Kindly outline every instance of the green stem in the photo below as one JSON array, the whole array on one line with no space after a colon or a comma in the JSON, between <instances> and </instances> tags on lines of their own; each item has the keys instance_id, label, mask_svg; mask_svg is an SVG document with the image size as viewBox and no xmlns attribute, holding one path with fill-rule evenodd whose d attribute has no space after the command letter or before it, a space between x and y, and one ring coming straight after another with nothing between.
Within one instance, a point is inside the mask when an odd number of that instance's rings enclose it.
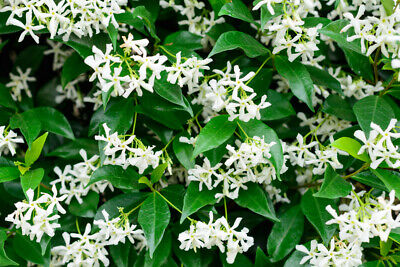
<instances>
[{"instance_id":1,"label":"green stem","mask_svg":"<svg viewBox=\"0 0 400 267\"><path fill-rule=\"evenodd\" d=\"M224 205L225 215L225 219L228 220L228 218L227 205L225 195L223 199L224 199Z\"/></svg>"},{"instance_id":2,"label":"green stem","mask_svg":"<svg viewBox=\"0 0 400 267\"><path fill-rule=\"evenodd\" d=\"M255 73L255 75L246 82L245 85L248 85L253 79L253 78L257 76L257 75L268 61L269 61L270 58L271 60L271 56L269 56L262 64L257 70Z\"/></svg>"}]
</instances>

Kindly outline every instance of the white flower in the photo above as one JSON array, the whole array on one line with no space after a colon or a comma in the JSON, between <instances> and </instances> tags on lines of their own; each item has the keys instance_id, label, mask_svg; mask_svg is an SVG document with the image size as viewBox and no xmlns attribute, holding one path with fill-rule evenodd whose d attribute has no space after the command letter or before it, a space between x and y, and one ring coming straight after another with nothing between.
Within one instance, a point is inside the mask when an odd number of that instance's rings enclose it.
<instances>
[{"instance_id":1,"label":"white flower","mask_svg":"<svg viewBox=\"0 0 400 267\"><path fill-rule=\"evenodd\" d=\"M9 24L20 27L21 28L24 30L21 34L18 40L20 42L22 42L27 33L33 38L36 43L39 43L39 37L33 32L45 28L45 26L44 25L40 25L34 26L32 16L32 11L28 11L26 14L26 21L24 25L21 21L14 19L14 18L9 21Z\"/></svg>"},{"instance_id":2,"label":"white flower","mask_svg":"<svg viewBox=\"0 0 400 267\"><path fill-rule=\"evenodd\" d=\"M12 154L10 155L14 155L16 154L16 150L15 150L17 143L24 143L23 139L17 136L18 135L11 130L7 131L5 130L5 126L0 126L0 155L9 153L8 152L8 151Z\"/></svg>"}]
</instances>

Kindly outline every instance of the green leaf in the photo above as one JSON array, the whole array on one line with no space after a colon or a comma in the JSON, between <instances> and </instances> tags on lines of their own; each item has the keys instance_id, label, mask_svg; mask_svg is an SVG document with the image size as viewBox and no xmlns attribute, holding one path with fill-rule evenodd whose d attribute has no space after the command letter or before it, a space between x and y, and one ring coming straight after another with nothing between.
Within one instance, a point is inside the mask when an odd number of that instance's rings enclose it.
<instances>
[{"instance_id":1,"label":"green leaf","mask_svg":"<svg viewBox=\"0 0 400 267\"><path fill-rule=\"evenodd\" d=\"M303 253L303 252L296 250L288 257L283 267L311 267L311 265L307 262L303 264L300 265L300 263L302 259L306 254ZM304 245L309 249L310 249L310 247L309 243Z\"/></svg>"},{"instance_id":2,"label":"green leaf","mask_svg":"<svg viewBox=\"0 0 400 267\"><path fill-rule=\"evenodd\" d=\"M229 0L208 0L208 1L210 4L216 15L217 14L218 14L220 10L224 5L225 4L229 2Z\"/></svg>"},{"instance_id":3,"label":"green leaf","mask_svg":"<svg viewBox=\"0 0 400 267\"><path fill-rule=\"evenodd\" d=\"M25 157L25 165L27 166L31 166L39 157L42 151L44 144L46 141L48 134L47 132L35 140L26 152Z\"/></svg>"},{"instance_id":4,"label":"green leaf","mask_svg":"<svg viewBox=\"0 0 400 267\"><path fill-rule=\"evenodd\" d=\"M102 180L107 180L115 187L122 189L138 189L138 182L140 175L132 168L134 167L129 167L125 169L123 167L115 165L105 165L95 170L91 177L89 183L86 185L88 186Z\"/></svg>"},{"instance_id":5,"label":"green leaf","mask_svg":"<svg viewBox=\"0 0 400 267\"><path fill-rule=\"evenodd\" d=\"M201 36L192 33L187 31L179 31L171 34L166 37L164 41L164 45L169 51L172 47L174 51L189 50L198 50L203 48L203 45L201 44L202 38Z\"/></svg>"},{"instance_id":6,"label":"green leaf","mask_svg":"<svg viewBox=\"0 0 400 267\"><path fill-rule=\"evenodd\" d=\"M304 223L304 218L301 209L299 205L292 207L284 213L279 217L280 221L275 223L268 238L267 245L267 249L269 254L274 262L278 261L282 259L290 253L293 249L299 242L303 233Z\"/></svg>"},{"instance_id":7,"label":"green leaf","mask_svg":"<svg viewBox=\"0 0 400 267\"><path fill-rule=\"evenodd\" d=\"M182 136L190 137L188 135L182 134L178 134L173 141L172 145L175 155L181 164L188 170L193 168L194 166L194 161L192 160L193 150L194 150L193 145L185 143L180 142L179 139Z\"/></svg>"},{"instance_id":8,"label":"green leaf","mask_svg":"<svg viewBox=\"0 0 400 267\"><path fill-rule=\"evenodd\" d=\"M96 34L90 37L89 36L85 36L77 37L76 35L72 34L68 40L67 42L63 41L62 36L57 36L53 39L56 41L63 43L67 45L73 49L83 58L85 58L93 54L92 49L93 46L95 46L99 49L104 52L107 44L109 43L109 38L107 34L105 33L99 33L101 34Z\"/></svg>"},{"instance_id":9,"label":"green leaf","mask_svg":"<svg viewBox=\"0 0 400 267\"><path fill-rule=\"evenodd\" d=\"M381 1L384 8L387 16L391 16L393 14L395 5L393 0L383 0Z\"/></svg>"},{"instance_id":10,"label":"green leaf","mask_svg":"<svg viewBox=\"0 0 400 267\"><path fill-rule=\"evenodd\" d=\"M234 133L237 125L236 121L228 121L229 115L221 115L211 119L201 131L197 138L194 149L192 158L194 158L201 153L202 153L217 147L222 144L230 138Z\"/></svg>"},{"instance_id":11,"label":"green leaf","mask_svg":"<svg viewBox=\"0 0 400 267\"><path fill-rule=\"evenodd\" d=\"M312 80L315 85L323 86L333 90L337 92L342 95L343 95L343 93L340 82L338 80L328 73L328 71L312 66L308 65L307 65L305 67L309 73Z\"/></svg>"},{"instance_id":12,"label":"green leaf","mask_svg":"<svg viewBox=\"0 0 400 267\"><path fill-rule=\"evenodd\" d=\"M353 51L349 49L347 49L341 46L341 48L343 51L345 55L347 61L350 67L357 75L361 76L365 79L370 81L374 81L374 76L371 64L369 58L369 57L360 54Z\"/></svg>"},{"instance_id":13,"label":"green leaf","mask_svg":"<svg viewBox=\"0 0 400 267\"><path fill-rule=\"evenodd\" d=\"M145 261L143 266L146 267L150 267L163 266L167 262L169 257L171 253L172 241L171 234L168 230L168 232L166 232L162 240L154 252L154 256L152 258L150 255L150 251L147 251L145 255Z\"/></svg>"},{"instance_id":14,"label":"green leaf","mask_svg":"<svg viewBox=\"0 0 400 267\"><path fill-rule=\"evenodd\" d=\"M23 71L27 70L29 68L31 69L30 76L37 70L38 70L43 60L44 55L44 51L48 49L48 47L47 46L37 45L33 45L28 47L18 54L18 56L14 64L13 71L15 74L16 72L16 68L18 67Z\"/></svg>"},{"instance_id":15,"label":"green leaf","mask_svg":"<svg viewBox=\"0 0 400 267\"><path fill-rule=\"evenodd\" d=\"M384 191L388 191L388 190L383 182L372 173L372 172L368 170L363 172L362 172L352 176L351 179L355 180L361 183L374 188Z\"/></svg>"},{"instance_id":16,"label":"green leaf","mask_svg":"<svg viewBox=\"0 0 400 267\"><path fill-rule=\"evenodd\" d=\"M109 250L110 250L110 254L114 262L117 267L128 267L129 265L129 257L131 253L132 244L130 242L126 242L124 243L120 243L117 245L112 245L108 246Z\"/></svg>"},{"instance_id":17,"label":"green leaf","mask_svg":"<svg viewBox=\"0 0 400 267\"><path fill-rule=\"evenodd\" d=\"M138 221L144 232L147 242L149 249L150 257L153 257L153 254L163 237L165 230L169 223L170 219L170 213L169 208L167 204L162 197L158 195L158 193L154 192L148 196L141 207L139 213Z\"/></svg>"},{"instance_id":18,"label":"green leaf","mask_svg":"<svg viewBox=\"0 0 400 267\"><path fill-rule=\"evenodd\" d=\"M185 195L182 213L180 220L181 224L187 217L196 212L201 208L207 205L211 205L216 204L217 200L215 197L216 192L217 194L217 189L207 190L207 188L202 188L202 191L199 191L199 184L196 182L191 182L188 187Z\"/></svg>"},{"instance_id":19,"label":"green leaf","mask_svg":"<svg viewBox=\"0 0 400 267\"><path fill-rule=\"evenodd\" d=\"M1 230L0 233L0 266L17 265L19 265L18 264L9 258L6 253L4 249L4 244L7 238L6 230Z\"/></svg>"},{"instance_id":20,"label":"green leaf","mask_svg":"<svg viewBox=\"0 0 400 267\"><path fill-rule=\"evenodd\" d=\"M13 246L14 250L18 255L24 259L29 261L40 265L44 265L50 259L45 259L45 258L42 254L42 250L40 244L39 244L34 241L29 240L29 237L21 235L22 234L17 233L13 239Z\"/></svg>"},{"instance_id":21,"label":"green leaf","mask_svg":"<svg viewBox=\"0 0 400 267\"><path fill-rule=\"evenodd\" d=\"M288 80L290 88L294 95L301 100L306 103L311 110L314 111L312 103L312 96L314 88L310 75L305 66L297 61L289 62L288 58L283 56L275 56L275 66L279 74L283 76L284 78Z\"/></svg>"},{"instance_id":22,"label":"green leaf","mask_svg":"<svg viewBox=\"0 0 400 267\"><path fill-rule=\"evenodd\" d=\"M375 169L370 169L385 185L388 190L390 191L395 190L396 194L395 194L398 199L400 199L400 185L399 181L400 177L400 174L394 171L391 171L382 169L378 169L374 170Z\"/></svg>"},{"instance_id":23,"label":"green leaf","mask_svg":"<svg viewBox=\"0 0 400 267\"><path fill-rule=\"evenodd\" d=\"M212 250L204 249L197 249L195 253L195 251L191 249L187 251L180 249L176 241L173 245L174 253L182 264L186 267L209 267L212 261L213 261L213 257L214 255Z\"/></svg>"},{"instance_id":24,"label":"green leaf","mask_svg":"<svg viewBox=\"0 0 400 267\"><path fill-rule=\"evenodd\" d=\"M104 219L102 212L104 209L109 215L109 219L114 218L119 216L119 212L118 208L123 208L125 213L129 212L132 209L136 207L148 196L148 192L133 192L131 193L127 193L116 196L109 200L99 207L94 218L96 220Z\"/></svg>"},{"instance_id":25,"label":"green leaf","mask_svg":"<svg viewBox=\"0 0 400 267\"><path fill-rule=\"evenodd\" d=\"M18 109L17 106L10 93L10 91L4 84L0 83L0 106L2 106L6 108L10 108L11 109L16 110Z\"/></svg>"},{"instance_id":26,"label":"green leaf","mask_svg":"<svg viewBox=\"0 0 400 267\"><path fill-rule=\"evenodd\" d=\"M182 94L182 89L176 84L172 84L168 82L167 81L167 74L168 73L164 72L161 75L161 79L155 79L154 84L154 91L160 96L168 101L181 107L186 111L192 116L193 116L193 111L190 105L188 105L185 98Z\"/></svg>"},{"instance_id":27,"label":"green leaf","mask_svg":"<svg viewBox=\"0 0 400 267\"><path fill-rule=\"evenodd\" d=\"M219 53L239 48L243 50L246 55L251 58L254 58L259 56L266 55L271 52L261 44L255 39L251 36L242 32L236 31L230 31L222 34L218 39L214 47L208 56L211 57Z\"/></svg>"},{"instance_id":28,"label":"green leaf","mask_svg":"<svg viewBox=\"0 0 400 267\"><path fill-rule=\"evenodd\" d=\"M263 29L266 23L271 20L283 14L284 12L283 5L281 4L275 4L273 7L274 11L274 15L271 14L268 9L266 5L261 6L261 28ZM259 0L256 1L255 0L253 5L257 5L255 4L261 1Z\"/></svg>"},{"instance_id":29,"label":"green leaf","mask_svg":"<svg viewBox=\"0 0 400 267\"><path fill-rule=\"evenodd\" d=\"M39 134L41 130L43 130L59 135L63 136L70 139L74 139L74 135L71 127L68 121L62 113L53 108L47 107L40 107L38 108L31 109L22 113L18 113L12 116L10 120L10 125L12 129L19 128L24 136L29 146L30 146Z\"/></svg>"},{"instance_id":30,"label":"green leaf","mask_svg":"<svg viewBox=\"0 0 400 267\"><path fill-rule=\"evenodd\" d=\"M337 20L332 22L324 27L318 30L319 32L320 33L329 37L338 43L339 46L343 48L349 49L357 53L362 54L359 40L355 40L351 42L347 42L347 38L351 32L352 31L343 32L342 34L341 30L349 23L347 20Z\"/></svg>"},{"instance_id":31,"label":"green leaf","mask_svg":"<svg viewBox=\"0 0 400 267\"><path fill-rule=\"evenodd\" d=\"M126 11L123 13L114 15L116 19L119 23L125 23L132 26L137 30L142 33L147 35L146 29L147 30L151 37L155 38L156 40L160 40L159 39L156 34L156 31L154 23L154 19L149 11L143 6L138 6L134 8L132 12L128 11Z\"/></svg>"},{"instance_id":32,"label":"green leaf","mask_svg":"<svg viewBox=\"0 0 400 267\"><path fill-rule=\"evenodd\" d=\"M99 201L99 194L93 191L90 191L87 196L82 197L82 203L80 203L74 198L68 206L68 209L70 213L74 215L79 217L92 218L96 215L97 208Z\"/></svg>"},{"instance_id":33,"label":"green leaf","mask_svg":"<svg viewBox=\"0 0 400 267\"><path fill-rule=\"evenodd\" d=\"M320 235L324 243L328 244L336 230L337 226L336 224L327 225L326 222L333 217L326 211L326 207L330 205L335 209L335 200L316 198L313 195L313 190L308 189L306 193L302 196L301 201L301 208L305 216L312 225L313 225Z\"/></svg>"},{"instance_id":34,"label":"green leaf","mask_svg":"<svg viewBox=\"0 0 400 267\"><path fill-rule=\"evenodd\" d=\"M11 181L18 178L20 176L20 172L17 167L9 166L3 166L5 167L0 167L0 183Z\"/></svg>"},{"instance_id":35,"label":"green leaf","mask_svg":"<svg viewBox=\"0 0 400 267\"><path fill-rule=\"evenodd\" d=\"M151 174L151 181L153 184L158 182L161 178L168 166L168 163L163 163L156 167Z\"/></svg>"},{"instance_id":36,"label":"green leaf","mask_svg":"<svg viewBox=\"0 0 400 267\"><path fill-rule=\"evenodd\" d=\"M267 196L264 190L257 184L251 183L247 183L247 190L240 190L238 198L234 200L239 206L250 209L250 210L267 218L274 221L279 221L275 213L273 205L271 201Z\"/></svg>"},{"instance_id":37,"label":"green leaf","mask_svg":"<svg viewBox=\"0 0 400 267\"><path fill-rule=\"evenodd\" d=\"M89 136L93 136L94 134L98 133L100 126L102 129L102 124L106 123L111 130L111 132L117 132L121 134L125 133L131 126L133 121L134 113L134 103L133 99L127 98L128 99L120 98L115 98L110 101L105 109L99 108L93 115L90 122L89 129Z\"/></svg>"},{"instance_id":38,"label":"green leaf","mask_svg":"<svg viewBox=\"0 0 400 267\"><path fill-rule=\"evenodd\" d=\"M107 28L107 32L110 38L111 42L113 44L114 52L117 48L118 31L118 29L114 28L116 27L111 23L110 22Z\"/></svg>"},{"instance_id":39,"label":"green leaf","mask_svg":"<svg viewBox=\"0 0 400 267\"><path fill-rule=\"evenodd\" d=\"M20 176L21 178L21 185L24 192L25 192L29 189L35 190L39 185L44 176L44 169L40 168L39 169L31 170L27 171L25 174Z\"/></svg>"},{"instance_id":40,"label":"green leaf","mask_svg":"<svg viewBox=\"0 0 400 267\"><path fill-rule=\"evenodd\" d=\"M245 4L240 0L233 0L230 2L225 4L220 10L217 16L221 16L225 15L245 21L250 23L254 23L254 20L249 10Z\"/></svg>"},{"instance_id":41,"label":"green leaf","mask_svg":"<svg viewBox=\"0 0 400 267\"><path fill-rule=\"evenodd\" d=\"M7 34L17 32L22 30L21 28L13 25L6 25L6 23L11 13L12 12L9 11L5 12L1 12L0 15L0 35L3 34Z\"/></svg>"},{"instance_id":42,"label":"green leaf","mask_svg":"<svg viewBox=\"0 0 400 267\"><path fill-rule=\"evenodd\" d=\"M256 136L260 137L264 137L265 142L269 143L274 142L276 143L270 149L271 157L271 161L276 170L278 178L283 165L283 156L282 145L280 140L274 130L261 121L255 120L251 120L248 122L240 122L241 127L250 138ZM241 134L242 137L247 136L242 133Z\"/></svg>"},{"instance_id":43,"label":"green leaf","mask_svg":"<svg viewBox=\"0 0 400 267\"><path fill-rule=\"evenodd\" d=\"M87 153L88 157L95 156L93 155L98 155L99 151L98 144L96 140L85 138L78 138L76 139L71 141L67 143L60 146L51 152L47 154L46 155L46 156L53 157L59 157L65 159L76 160L80 160L83 158L82 157L79 153L81 149L84 149Z\"/></svg>"},{"instance_id":44,"label":"green leaf","mask_svg":"<svg viewBox=\"0 0 400 267\"><path fill-rule=\"evenodd\" d=\"M256 253L256 257L254 267L264 267L269 261L269 259L268 258L260 247L257 247Z\"/></svg>"},{"instance_id":45,"label":"green leaf","mask_svg":"<svg viewBox=\"0 0 400 267\"><path fill-rule=\"evenodd\" d=\"M347 100L340 97L341 96L331 94L328 97L324 102L323 105L323 111L327 113L348 121L356 121L356 118L354 113L352 107Z\"/></svg>"},{"instance_id":46,"label":"green leaf","mask_svg":"<svg viewBox=\"0 0 400 267\"><path fill-rule=\"evenodd\" d=\"M378 125L383 129L386 129L391 119L395 117L392 109L390 105L381 97L372 95L373 96L368 96L356 102L353 107L354 112L357 118L357 120L361 128L368 137L371 129L370 125L372 121L373 122Z\"/></svg>"},{"instance_id":47,"label":"green leaf","mask_svg":"<svg viewBox=\"0 0 400 267\"><path fill-rule=\"evenodd\" d=\"M83 60L77 52L76 52L72 54L72 55L68 57L63 65L63 67L61 73L61 83L64 89L69 82L70 82L74 80L80 75L90 70L90 67L83 62Z\"/></svg>"},{"instance_id":48,"label":"green leaf","mask_svg":"<svg viewBox=\"0 0 400 267\"><path fill-rule=\"evenodd\" d=\"M266 95L267 93L267 101L271 103L271 106L263 109L261 110L260 111L261 120L276 120L288 117L296 114L295 110L291 104L288 99L281 94L273 90L267 90Z\"/></svg>"},{"instance_id":49,"label":"green leaf","mask_svg":"<svg viewBox=\"0 0 400 267\"><path fill-rule=\"evenodd\" d=\"M325 172L323 184L318 192L313 194L314 197L334 199L341 197L344 197L348 195L352 189L352 187L350 183L343 179L340 175L335 172L331 166L328 166Z\"/></svg>"},{"instance_id":50,"label":"green leaf","mask_svg":"<svg viewBox=\"0 0 400 267\"><path fill-rule=\"evenodd\" d=\"M391 249L393 242L391 239L388 239L386 242L380 241L380 254L382 257L386 257L389 253L389 252Z\"/></svg>"},{"instance_id":51,"label":"green leaf","mask_svg":"<svg viewBox=\"0 0 400 267\"><path fill-rule=\"evenodd\" d=\"M365 162L369 162L371 161L369 157L366 152L359 154L358 153L361 147L360 143L354 139L347 137L341 137L333 142L331 145L332 146L337 148L348 153L353 157L360 160Z\"/></svg>"}]
</instances>

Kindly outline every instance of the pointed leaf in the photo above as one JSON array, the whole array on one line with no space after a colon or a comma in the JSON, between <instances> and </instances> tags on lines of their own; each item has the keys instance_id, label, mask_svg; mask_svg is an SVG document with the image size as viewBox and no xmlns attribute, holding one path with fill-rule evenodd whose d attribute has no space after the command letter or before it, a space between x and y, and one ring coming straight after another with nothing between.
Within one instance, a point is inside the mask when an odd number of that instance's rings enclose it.
<instances>
[{"instance_id":1,"label":"pointed leaf","mask_svg":"<svg viewBox=\"0 0 400 267\"><path fill-rule=\"evenodd\" d=\"M335 172L331 166L328 166L328 167L325 172L323 184L318 192L313 194L313 196L321 198L326 198L333 199L341 197L344 197L348 195L352 189L352 187L350 183L343 179L340 175Z\"/></svg>"},{"instance_id":2,"label":"pointed leaf","mask_svg":"<svg viewBox=\"0 0 400 267\"><path fill-rule=\"evenodd\" d=\"M21 175L21 185L24 192L25 192L29 189L35 190L39 185L41 181L44 176L44 169L40 168L39 169L31 170L27 171L24 175Z\"/></svg>"},{"instance_id":3,"label":"pointed leaf","mask_svg":"<svg viewBox=\"0 0 400 267\"><path fill-rule=\"evenodd\" d=\"M25 157L25 165L27 166L31 166L39 157L42 151L44 144L46 141L48 134L47 132L35 140L26 152Z\"/></svg>"},{"instance_id":4,"label":"pointed leaf","mask_svg":"<svg viewBox=\"0 0 400 267\"><path fill-rule=\"evenodd\" d=\"M107 180L114 186L121 189L138 189L138 181L140 176L131 166L126 169L120 166L114 165L104 165L96 170L92 175L88 184L86 185L88 186L102 180Z\"/></svg>"}]
</instances>

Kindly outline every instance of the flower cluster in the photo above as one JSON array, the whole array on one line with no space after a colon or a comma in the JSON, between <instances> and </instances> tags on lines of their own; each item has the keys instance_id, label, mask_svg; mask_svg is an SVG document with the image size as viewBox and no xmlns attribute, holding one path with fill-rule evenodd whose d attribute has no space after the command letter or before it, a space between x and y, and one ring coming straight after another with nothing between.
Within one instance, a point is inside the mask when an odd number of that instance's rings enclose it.
<instances>
[{"instance_id":1,"label":"flower cluster","mask_svg":"<svg viewBox=\"0 0 400 267\"><path fill-rule=\"evenodd\" d=\"M301 56L301 62L308 64L318 66L325 56L318 54L319 49L317 45L320 43L318 30L322 27L322 23L313 27L305 26L304 18L311 14L318 17L318 10L321 9L321 4L318 0L314 1L301 0L294 3L292 1L282 0L263 0L265 1L260 1L254 6L253 10L258 10L265 4L269 13L274 16L260 29L260 37L262 42L266 44L272 43L273 50L272 53L276 54L285 49L286 51L290 62ZM280 12L279 14L275 14L274 7L278 8Z\"/></svg>"},{"instance_id":2,"label":"flower cluster","mask_svg":"<svg viewBox=\"0 0 400 267\"><path fill-rule=\"evenodd\" d=\"M107 187L113 188L111 184L107 181L103 180L87 186L90 180L91 175L98 167L99 160L99 156L96 155L90 158L88 158L85 150L81 149L80 154L84 161L83 161L72 166L70 165L65 166L64 170L62 170L58 167L53 168L58 177L59 178L52 181L51 184L54 185L60 184L60 194L65 195L66 197L65 203L69 204L74 197L79 203L82 203L82 197L86 196L90 191L94 191L98 193L103 193Z\"/></svg>"},{"instance_id":3,"label":"flower cluster","mask_svg":"<svg viewBox=\"0 0 400 267\"><path fill-rule=\"evenodd\" d=\"M357 130L354 134L357 138L363 142L358 154L362 154L366 152L369 156L371 160L370 167L374 169L384 164L391 168L396 168L400 167L400 154L398 151L398 146L393 144L393 139L397 139L400 138L400 134L396 130L397 119L391 119L391 120L387 128L384 130L378 125L372 122L370 126L372 129L369 133L368 138L363 131Z\"/></svg>"},{"instance_id":4,"label":"flower cluster","mask_svg":"<svg viewBox=\"0 0 400 267\"><path fill-rule=\"evenodd\" d=\"M65 246L59 246L52 248L52 266L100 266L100 262L105 266L109 266L110 262L107 257L108 253L105 246L116 245L120 243L125 243L126 238L133 244L135 243L135 239L139 241L138 246L140 249L146 246L146 241L143 235L143 231L139 229L136 229L136 225L130 224L127 216L117 217L110 220L109 215L104 209L102 212L104 219L94 221L94 223L100 230L95 233L91 233L92 228L91 224L87 224L84 233L70 233L64 232L63 237L65 242ZM78 239L71 243L71 238Z\"/></svg>"},{"instance_id":5,"label":"flower cluster","mask_svg":"<svg viewBox=\"0 0 400 267\"><path fill-rule=\"evenodd\" d=\"M257 99L257 95L254 91L248 84L256 74L253 72L249 72L244 76L238 65L234 65L233 70L231 64L228 60L226 69L220 70L213 70L217 79L204 79L202 84L192 87L192 90L187 91L190 94L197 93L197 96L193 99L192 103L197 104L201 104L203 107L203 116L207 120L217 114L218 112L225 111L230 115L230 120L238 119L246 122L254 118L261 119L260 111L272 105L266 101L267 96L263 95L259 101L259 104L255 104L255 100Z\"/></svg>"},{"instance_id":6,"label":"flower cluster","mask_svg":"<svg viewBox=\"0 0 400 267\"><path fill-rule=\"evenodd\" d=\"M64 195L57 197L57 190L54 185L52 188L53 195L43 193L35 201L34 196L34 192L31 188L26 191L27 201L22 201L15 203L16 210L5 218L5 220L14 224L17 229L21 228L22 234L25 235L29 235L32 241L36 236L36 242L40 242L44 234L45 234L51 237L54 236L56 228L60 228L60 224L56 221L61 217L57 213L57 211L65 215L66 212L60 203L68 196Z\"/></svg>"},{"instance_id":7,"label":"flower cluster","mask_svg":"<svg viewBox=\"0 0 400 267\"><path fill-rule=\"evenodd\" d=\"M8 154L10 151L11 155L15 155L16 153L16 147L18 143L24 143L24 140L11 130L7 130L5 126L0 126L0 156L3 154Z\"/></svg>"},{"instance_id":8,"label":"flower cluster","mask_svg":"<svg viewBox=\"0 0 400 267\"><path fill-rule=\"evenodd\" d=\"M26 95L31 98L32 96L31 91L30 93L28 82L32 82L36 81L36 78L29 76L31 72L31 68L27 68L24 72L18 67L16 68L18 74L16 74L10 73L10 82L6 84L6 87L10 88L11 92L11 95L15 101L21 101L22 97L22 92L25 92Z\"/></svg>"},{"instance_id":9,"label":"flower cluster","mask_svg":"<svg viewBox=\"0 0 400 267\"><path fill-rule=\"evenodd\" d=\"M295 247L299 250L307 254L302 260L300 265L308 261L314 266L357 266L362 264L362 243L368 243L371 238L378 236L382 242L386 242L392 229L400 227L400 216L393 217L393 211L400 211L400 205L394 205L395 197L395 191L391 191L389 195L389 200L385 200L385 193L376 199L364 191L356 193L354 191L346 198L350 199L349 203L340 205L339 210L343 213L339 215L330 205L325 208L334 218L326 222L328 224L339 224L339 239L332 238L329 251L323 244L319 244L314 239L311 243L311 248L309 249L302 245Z\"/></svg>"},{"instance_id":10,"label":"flower cluster","mask_svg":"<svg viewBox=\"0 0 400 267\"><path fill-rule=\"evenodd\" d=\"M138 168L140 175L150 166L155 169L159 164L160 157L162 156L162 151L153 151L154 146L150 146L146 147L135 135L131 135L126 141L124 135L124 140L121 140L117 132L110 134L111 129L105 124L103 124L105 135L95 136L96 141L97 140L106 142L104 149L104 153L107 157L103 164L108 165L117 165L121 166L126 169L129 166L134 166Z\"/></svg>"},{"instance_id":11,"label":"flower cluster","mask_svg":"<svg viewBox=\"0 0 400 267\"><path fill-rule=\"evenodd\" d=\"M127 4L127 0L105 1L98 0L94 1L63 0L61 1L47 0L43 1L37 0L31 0L27 1L21 0L5 0L4 6L0 12L10 12L6 25L13 25L23 29L19 39L20 43L28 33L34 39L36 43L39 43L39 38L34 32L46 28L50 33L51 40L57 35L62 36L64 41L68 41L72 33L80 38L84 36L90 36L107 28L111 24L118 29L118 24L113 15L125 12L121 7ZM25 18L25 22L19 19Z\"/></svg>"},{"instance_id":12,"label":"flower cluster","mask_svg":"<svg viewBox=\"0 0 400 267\"><path fill-rule=\"evenodd\" d=\"M213 215L211 211L209 214L210 219L208 224L200 221L190 225L189 229L179 234L178 239L181 243L180 248L187 251L190 249L205 248L209 249L216 245L223 254L226 250L227 257L226 259L228 263L232 264L235 260L237 253L242 253L247 251L254 243L253 238L247 235L249 231L246 227L239 231L236 230L243 218L237 218L232 226L229 225L225 217L221 217L214 222Z\"/></svg>"},{"instance_id":13,"label":"flower cluster","mask_svg":"<svg viewBox=\"0 0 400 267\"><path fill-rule=\"evenodd\" d=\"M328 166L329 165L335 169L339 169L344 166L339 162L338 158L338 154L347 155L347 153L339 150L331 146L325 147L317 141L306 142L306 136L304 137L300 134L298 134L294 143L290 144L285 144L285 158L290 160L291 166L308 167L313 166L312 172L315 174L323 174ZM333 142L333 138L330 138L331 143Z\"/></svg>"},{"instance_id":14,"label":"flower cluster","mask_svg":"<svg viewBox=\"0 0 400 267\"><path fill-rule=\"evenodd\" d=\"M219 199L225 196L229 198L234 199L238 197L240 189L247 190L246 183L251 182L264 185L271 198L279 199L283 201L287 199L276 197L280 193L279 189L272 186L271 182L276 179L276 171L271 162L270 148L275 145L275 142L268 143L262 138L256 136L252 138L249 138L244 142L237 141L238 150L231 145L227 145L228 154L224 163L227 170L222 169L223 164L219 163L212 167L208 158L204 158L203 166L196 165L195 168L188 171L189 175L188 180L199 182L199 190L203 190L203 183L209 191L217 187L222 184L222 193L218 193L214 196Z\"/></svg>"},{"instance_id":15,"label":"flower cluster","mask_svg":"<svg viewBox=\"0 0 400 267\"><path fill-rule=\"evenodd\" d=\"M179 25L188 25L188 31L192 33L203 37L202 43L205 48L209 42L214 43L213 39L206 35L213 27L214 25L223 23L226 21L221 17L215 20L215 15L214 11L206 12L205 5L204 3L197 0L184 0L182 5L176 4L174 0L160 0L160 7L167 8L171 7L175 12L179 12L185 19L178 21ZM196 15L196 10L202 11L201 14Z\"/></svg>"}]
</instances>

